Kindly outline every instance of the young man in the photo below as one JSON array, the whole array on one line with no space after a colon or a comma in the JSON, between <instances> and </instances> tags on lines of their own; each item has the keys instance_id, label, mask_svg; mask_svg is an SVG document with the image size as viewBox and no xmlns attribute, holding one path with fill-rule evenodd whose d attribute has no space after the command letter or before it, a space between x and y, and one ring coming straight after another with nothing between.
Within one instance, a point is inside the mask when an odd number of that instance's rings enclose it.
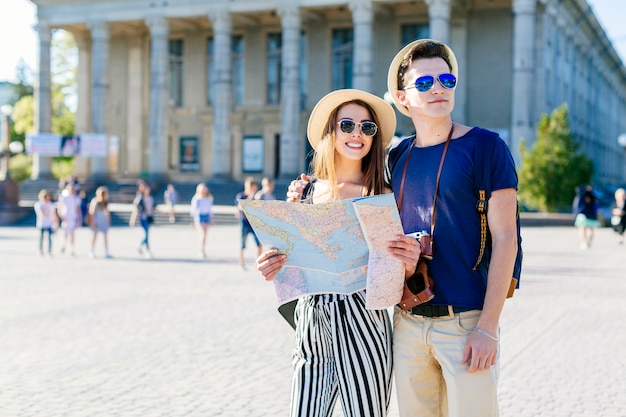
<instances>
[{"instance_id":1,"label":"young man","mask_svg":"<svg viewBox=\"0 0 626 417\"><path fill-rule=\"evenodd\" d=\"M434 299L407 312L396 306L394 314L394 361L400 416L452 416L498 416L497 392L499 319L510 283L517 249L516 208L517 177L513 160L507 146L494 132L453 123L451 116L454 104L458 67L454 54L448 46L433 40L418 40L404 47L394 58L388 71L388 89L398 110L412 120L416 134L405 139L389 152L389 166L392 188L398 201L403 194L401 216L405 234L424 230L432 233L433 259L427 263L434 282ZM486 283L478 271L472 270L478 256L480 241L480 226L473 181L475 170L482 168L473 165L473 156L487 144L494 147L491 197L488 202L488 223L492 239L492 255ZM436 222L431 223L436 192ZM437 181L440 162L442 166L437 190Z\"/></svg>"}]
</instances>

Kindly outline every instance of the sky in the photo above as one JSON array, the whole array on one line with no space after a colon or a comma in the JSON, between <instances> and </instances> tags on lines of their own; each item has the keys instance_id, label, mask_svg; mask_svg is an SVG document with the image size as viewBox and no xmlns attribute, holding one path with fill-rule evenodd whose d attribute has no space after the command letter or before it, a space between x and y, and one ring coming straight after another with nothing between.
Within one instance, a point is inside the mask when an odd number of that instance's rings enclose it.
<instances>
[{"instance_id":1,"label":"sky","mask_svg":"<svg viewBox=\"0 0 626 417\"><path fill-rule=\"evenodd\" d=\"M34 29L37 20L36 15L36 6L29 0L0 0L0 81L16 81L16 68L20 60L24 60L31 70L35 72L37 65L37 35ZM622 58L622 60L626 65L626 26L623 22L626 15L626 0L588 0L594 11L596 17L604 28L607 35Z\"/></svg>"}]
</instances>

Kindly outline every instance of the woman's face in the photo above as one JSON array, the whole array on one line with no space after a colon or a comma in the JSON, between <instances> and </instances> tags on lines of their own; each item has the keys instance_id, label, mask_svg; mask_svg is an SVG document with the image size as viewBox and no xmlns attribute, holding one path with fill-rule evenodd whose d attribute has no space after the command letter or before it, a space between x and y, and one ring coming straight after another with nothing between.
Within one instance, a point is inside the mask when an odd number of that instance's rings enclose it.
<instances>
[{"instance_id":1,"label":"woman's face","mask_svg":"<svg viewBox=\"0 0 626 417\"><path fill-rule=\"evenodd\" d=\"M342 106L337 113L335 129L335 149L337 156L350 160L361 160L368 154L372 146L374 136L367 136L363 134L361 122L373 122L370 112L364 106L353 103ZM356 123L351 133L345 133L340 127L339 121L347 119Z\"/></svg>"}]
</instances>

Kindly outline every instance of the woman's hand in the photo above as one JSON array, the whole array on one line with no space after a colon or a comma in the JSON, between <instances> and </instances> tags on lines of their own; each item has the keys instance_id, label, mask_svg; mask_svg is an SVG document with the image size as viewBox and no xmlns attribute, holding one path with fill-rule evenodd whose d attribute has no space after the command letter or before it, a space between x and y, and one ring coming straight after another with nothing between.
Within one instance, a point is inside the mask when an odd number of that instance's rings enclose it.
<instances>
[{"instance_id":1,"label":"woman's hand","mask_svg":"<svg viewBox=\"0 0 626 417\"><path fill-rule=\"evenodd\" d=\"M300 177L300 179L294 180L291 182L288 188L287 197L286 201L291 202L299 202L301 199L306 185L310 182L311 178L307 175L303 173Z\"/></svg>"},{"instance_id":2,"label":"woman's hand","mask_svg":"<svg viewBox=\"0 0 626 417\"><path fill-rule=\"evenodd\" d=\"M388 249L393 255L404 263L405 267L405 277L409 277L414 274L418 263L421 252L421 248L419 243L415 238L404 235L398 235L395 240L389 242Z\"/></svg>"},{"instance_id":3,"label":"woman's hand","mask_svg":"<svg viewBox=\"0 0 626 417\"><path fill-rule=\"evenodd\" d=\"M266 281L272 281L276 276L287 260L287 256L285 254L279 253L278 249L274 248L264 252L256 259L257 269Z\"/></svg>"}]
</instances>

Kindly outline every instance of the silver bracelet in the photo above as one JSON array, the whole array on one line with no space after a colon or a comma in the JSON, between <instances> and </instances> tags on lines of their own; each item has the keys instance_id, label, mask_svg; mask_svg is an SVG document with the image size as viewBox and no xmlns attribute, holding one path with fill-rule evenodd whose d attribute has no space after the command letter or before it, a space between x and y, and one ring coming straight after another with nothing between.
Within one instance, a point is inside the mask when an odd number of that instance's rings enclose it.
<instances>
[{"instance_id":1,"label":"silver bracelet","mask_svg":"<svg viewBox=\"0 0 626 417\"><path fill-rule=\"evenodd\" d=\"M493 336L487 332L478 327L475 327L474 331L475 330L482 334L486 336L490 339L495 342L498 342L498 338Z\"/></svg>"}]
</instances>

